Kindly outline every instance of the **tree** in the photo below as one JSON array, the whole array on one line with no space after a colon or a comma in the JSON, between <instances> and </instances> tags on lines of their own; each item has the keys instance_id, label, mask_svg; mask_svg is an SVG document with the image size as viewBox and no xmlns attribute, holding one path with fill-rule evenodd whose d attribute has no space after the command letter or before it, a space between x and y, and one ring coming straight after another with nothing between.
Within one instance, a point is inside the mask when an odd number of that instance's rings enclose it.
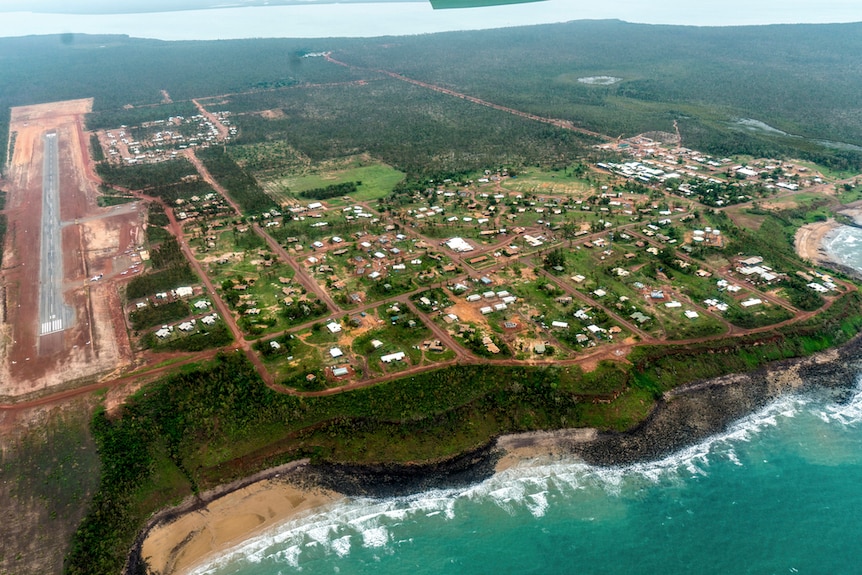
<instances>
[{"instance_id":1,"label":"tree","mask_svg":"<svg viewBox=\"0 0 862 575\"><path fill-rule=\"evenodd\" d=\"M553 269L565 266L565 256L561 248L555 248L546 254L544 260L544 265L545 269Z\"/></svg>"}]
</instances>

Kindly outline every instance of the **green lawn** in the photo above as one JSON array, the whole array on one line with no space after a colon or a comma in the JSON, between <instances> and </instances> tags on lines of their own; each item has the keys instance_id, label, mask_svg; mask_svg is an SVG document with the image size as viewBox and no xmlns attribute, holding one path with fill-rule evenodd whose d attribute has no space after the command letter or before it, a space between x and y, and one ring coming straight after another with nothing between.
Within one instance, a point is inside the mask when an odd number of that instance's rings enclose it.
<instances>
[{"instance_id":1,"label":"green lawn","mask_svg":"<svg viewBox=\"0 0 862 575\"><path fill-rule=\"evenodd\" d=\"M364 201L372 200L384 197L390 193L397 183L405 177L403 173L383 163L368 163L358 159L334 169L318 171L300 175L290 175L279 178L267 180L262 183L263 187L276 201L283 202L303 191L349 182L361 182L356 193L351 196L357 200Z\"/></svg>"}]
</instances>

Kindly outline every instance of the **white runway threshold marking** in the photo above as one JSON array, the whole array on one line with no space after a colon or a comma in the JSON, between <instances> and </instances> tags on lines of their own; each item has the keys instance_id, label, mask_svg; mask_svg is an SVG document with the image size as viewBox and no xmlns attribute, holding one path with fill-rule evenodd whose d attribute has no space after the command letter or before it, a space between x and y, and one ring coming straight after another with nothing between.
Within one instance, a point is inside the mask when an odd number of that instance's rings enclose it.
<instances>
[{"instance_id":1,"label":"white runway threshold marking","mask_svg":"<svg viewBox=\"0 0 862 575\"><path fill-rule=\"evenodd\" d=\"M43 322L41 325L40 335L46 335L58 332L63 331L62 319L56 319L47 322Z\"/></svg>"}]
</instances>

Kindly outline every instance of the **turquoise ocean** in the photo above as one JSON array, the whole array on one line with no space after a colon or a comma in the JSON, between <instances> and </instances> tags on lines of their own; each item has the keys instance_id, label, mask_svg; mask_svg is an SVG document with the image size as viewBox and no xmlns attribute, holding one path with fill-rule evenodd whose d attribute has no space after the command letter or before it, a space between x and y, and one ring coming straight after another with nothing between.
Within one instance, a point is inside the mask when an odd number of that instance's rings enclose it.
<instances>
[{"instance_id":1,"label":"turquoise ocean","mask_svg":"<svg viewBox=\"0 0 862 575\"><path fill-rule=\"evenodd\" d=\"M247 541L195 573L216 575L357 574L565 573L578 574L633 574L678 573L715 574L862 574L862 374L855 388L841 394L823 389L785 395L706 440L655 461L616 467L591 466L574 459L534 459L472 486L389 499L349 498Z\"/></svg>"}]
</instances>

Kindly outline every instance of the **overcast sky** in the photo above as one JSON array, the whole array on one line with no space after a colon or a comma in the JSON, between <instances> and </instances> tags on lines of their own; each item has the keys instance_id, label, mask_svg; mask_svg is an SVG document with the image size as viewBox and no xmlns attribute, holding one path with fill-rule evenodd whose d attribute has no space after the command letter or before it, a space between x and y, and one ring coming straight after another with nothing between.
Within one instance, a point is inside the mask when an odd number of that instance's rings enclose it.
<instances>
[{"instance_id":1,"label":"overcast sky","mask_svg":"<svg viewBox=\"0 0 862 575\"><path fill-rule=\"evenodd\" d=\"M32 10L57 5L59 0L0 0L0 11L6 11L0 19L0 37L56 33L113 33L166 40L265 37L303 37L370 36L426 33L450 30L477 29L588 19L619 19L631 22L707 26L745 25L779 23L862 22L862 0L726 0L707 2L687 0L603 0L546 0L542 2L499 7L433 11L428 2L323 3L319 0L290 6L247 7L175 12L168 18L155 13L141 14L38 14L20 11L23 5ZM213 5L213 0L186 0L192 4L165 0L148 0L147 6L192 6ZM93 9L105 5L106 0L65 0L61 6ZM139 0L111 0L107 5L128 7ZM235 6L263 0L224 0L223 6Z\"/></svg>"}]
</instances>

